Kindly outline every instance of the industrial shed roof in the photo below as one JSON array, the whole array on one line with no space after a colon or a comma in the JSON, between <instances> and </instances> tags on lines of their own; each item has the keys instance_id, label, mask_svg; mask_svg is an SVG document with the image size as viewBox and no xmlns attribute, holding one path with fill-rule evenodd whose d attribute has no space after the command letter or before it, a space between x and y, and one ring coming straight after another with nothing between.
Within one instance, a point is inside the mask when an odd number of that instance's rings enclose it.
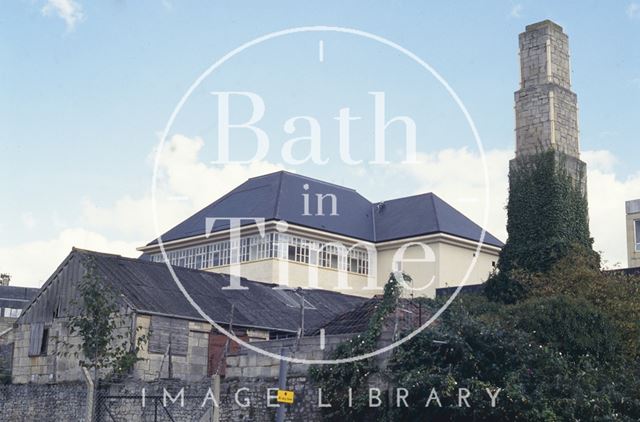
<instances>
[{"instance_id":1,"label":"industrial shed roof","mask_svg":"<svg viewBox=\"0 0 640 422\"><path fill-rule=\"evenodd\" d=\"M77 293L76 286L82 276L87 260L94 262L97 274L116 291L129 306L139 313L157 314L193 320L204 320L185 298L165 264L84 250L74 249L43 287L38 295L21 316L17 323L46 322L55 314L60 317L73 312L72 302ZM223 325L229 325L232 305L234 306L233 325L242 327L267 329L273 331L294 333L298 330L300 320L299 297L294 291L275 289L276 285L241 279L241 283L247 290L223 290L229 283L229 275L197 270L175 267L174 271L186 291L210 318ZM305 308L305 327L310 331L367 300L331 291L315 289L304 289L304 298L308 302Z\"/></svg>"}]
</instances>

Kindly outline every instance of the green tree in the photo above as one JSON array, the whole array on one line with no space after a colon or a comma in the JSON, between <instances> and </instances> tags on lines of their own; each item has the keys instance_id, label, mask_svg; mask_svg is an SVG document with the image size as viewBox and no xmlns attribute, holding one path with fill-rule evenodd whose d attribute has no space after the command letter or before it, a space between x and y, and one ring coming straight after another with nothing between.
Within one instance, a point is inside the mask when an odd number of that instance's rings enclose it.
<instances>
[{"instance_id":1,"label":"green tree","mask_svg":"<svg viewBox=\"0 0 640 422\"><path fill-rule=\"evenodd\" d=\"M83 262L85 271L84 275L78 286L79 300L73 302L78 306L79 312L73 312L68 322L69 336L64 354L68 356L71 352L76 357L82 357L80 365L93 371L95 381L98 382L98 374L102 370L111 376L118 376L127 373L139 359L137 356L140 349L147 341L147 335L138 336L132 330L126 315L122 310L123 306L117 295L105 279L97 273L95 261L87 257ZM82 340L79 345L69 340L75 336L79 336ZM137 338L132 341L133 336Z\"/></svg>"},{"instance_id":2,"label":"green tree","mask_svg":"<svg viewBox=\"0 0 640 422\"><path fill-rule=\"evenodd\" d=\"M491 302L479 295L460 298L430 327L394 350L388 367L383 371L374 365L354 364L330 366L316 372L316 384L323 389L323 398L333 406L323 410L326 420L455 421L567 421L571 420L600 421L635 421L640 419L640 367L637 361L622 353L622 334L606 314L589 302L565 296L554 296L530 299L514 306ZM375 408L368 407L366 392L370 385L385 389L379 384L385 375L385 381L393 395L383 394L383 406ZM393 393L397 387L408 389L407 406L398 406ZM458 405L459 388L470 389L469 407ZM424 407L433 389L437 392L441 406L434 402ZM353 387L353 406L347 406L347 387ZM485 389L495 393L500 388L495 408ZM442 304L438 301L428 301L434 311ZM346 346L356 348L353 342Z\"/></svg>"},{"instance_id":3,"label":"green tree","mask_svg":"<svg viewBox=\"0 0 640 422\"><path fill-rule=\"evenodd\" d=\"M638 387L638 363L606 348L605 340L615 328L603 321L605 317L591 305L581 310L582 303L552 299L514 306L503 305L497 316L484 314L484 305L476 308L464 301L454 304L432 330L427 330L396 349L389 371L394 375L393 385L409 389L408 407L389 407L391 421L492 421L497 420L520 421L618 420L635 421L640 417L640 404L636 391ZM470 408L458 406L457 397L459 386L471 390ZM423 407L432 388L436 388L443 406ZM539 315L531 327L520 326L543 307L550 316ZM496 407L492 407L485 388L495 391L500 388ZM587 321L600 320L600 324L589 326ZM568 320L558 327L560 317ZM571 337L565 342L561 341L562 336Z\"/></svg>"}]
</instances>

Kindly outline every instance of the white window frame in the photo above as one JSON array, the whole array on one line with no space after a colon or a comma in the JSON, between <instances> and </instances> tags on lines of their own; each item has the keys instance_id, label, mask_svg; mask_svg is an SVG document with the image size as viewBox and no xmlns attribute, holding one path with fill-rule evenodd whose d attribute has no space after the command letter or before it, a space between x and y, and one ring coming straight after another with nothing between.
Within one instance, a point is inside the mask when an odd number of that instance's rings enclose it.
<instances>
[{"instance_id":1,"label":"white window frame","mask_svg":"<svg viewBox=\"0 0 640 422\"><path fill-rule=\"evenodd\" d=\"M12 308L6 307L8 308L4 308L3 312L3 316L5 317L12 318L17 318L20 316L22 309Z\"/></svg>"},{"instance_id":2,"label":"white window frame","mask_svg":"<svg viewBox=\"0 0 640 422\"><path fill-rule=\"evenodd\" d=\"M319 242L305 237L271 232L264 235L253 235L242 237L239 241L222 240L187 248L167 251L168 260L173 265L196 269L204 269L230 265L232 260L239 258L240 262L250 262L274 258L283 259L318 267L350 272L362 275L369 275L369 254L367 250L352 248L343 250L327 242ZM162 254L158 253L151 256L151 262L163 262Z\"/></svg>"}]
</instances>

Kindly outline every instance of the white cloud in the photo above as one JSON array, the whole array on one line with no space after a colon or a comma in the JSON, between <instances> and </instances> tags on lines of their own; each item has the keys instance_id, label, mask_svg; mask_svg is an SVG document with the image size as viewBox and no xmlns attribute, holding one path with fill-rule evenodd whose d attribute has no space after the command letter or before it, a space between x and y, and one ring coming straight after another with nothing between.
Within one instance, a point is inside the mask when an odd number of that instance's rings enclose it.
<instances>
[{"instance_id":1,"label":"white cloud","mask_svg":"<svg viewBox=\"0 0 640 422\"><path fill-rule=\"evenodd\" d=\"M130 256L138 256L135 248L156 237L151 215L151 196L147 193L138 197L124 196L108 206L98 206L90 199L86 199L81 210L81 223L71 228L61 227L57 236L47 240L36 241L0 248L1 271L12 273L15 285L38 285L45 280L74 246ZM201 155L204 143L201 139L176 135L168 142L159 162L158 207L161 232L166 230L226 193L250 177L279 170L280 166L266 162L243 165L234 164L221 167L212 167L203 163ZM481 158L478 153L463 148L444 150L419 156L420 165L391 165L375 177L383 177L387 180L412 180L417 193L434 192L477 223L483 223L485 183ZM616 157L608 151L585 151L582 156L588 165L588 187L591 232L595 239L595 249L603 251L605 259L612 265L618 262L626 263L624 201L640 197L640 173L623 179L615 175ZM502 240L506 240L506 207L508 187L508 161L514 155L511 149L488 150L485 154L490 192L487 230Z\"/></svg>"},{"instance_id":2,"label":"white cloud","mask_svg":"<svg viewBox=\"0 0 640 422\"><path fill-rule=\"evenodd\" d=\"M21 215L21 219L23 224L26 229L31 231L31 230L35 229L37 225L37 221L35 217L32 212L26 212Z\"/></svg>"},{"instance_id":3,"label":"white cloud","mask_svg":"<svg viewBox=\"0 0 640 422\"><path fill-rule=\"evenodd\" d=\"M11 285L40 287L57 267L74 246L82 248L119 254L126 256L136 256L140 255L135 249L141 242L126 242L115 240L110 240L98 233L80 228L63 229L54 239L28 242L0 248L0 260L4 265L1 271L11 274L12 278Z\"/></svg>"},{"instance_id":4,"label":"white cloud","mask_svg":"<svg viewBox=\"0 0 640 422\"><path fill-rule=\"evenodd\" d=\"M81 22L84 16L83 14L81 5L73 0L47 0L46 4L42 8L43 15L47 16L56 15L65 21L68 30L74 30L76 23Z\"/></svg>"},{"instance_id":5,"label":"white cloud","mask_svg":"<svg viewBox=\"0 0 640 422\"><path fill-rule=\"evenodd\" d=\"M251 177L282 170L281 166L266 162L255 162L248 165L232 164L215 167L208 166L200 160L200 154L205 142L200 138L191 138L181 135L175 135L165 145L159 160L156 199L159 229L163 232L212 202ZM124 196L108 207L99 207L89 199L84 201L82 213L84 224L91 229L110 229L122 236L134 236L151 240L157 236L152 215L152 201L149 193L139 198ZM149 182L149 192L152 182L150 177Z\"/></svg>"},{"instance_id":6,"label":"white cloud","mask_svg":"<svg viewBox=\"0 0 640 422\"><path fill-rule=\"evenodd\" d=\"M157 237L152 217L151 196L147 193L137 198L126 195L108 206L100 207L90 199L85 199L81 211L81 228L60 228L59 234L52 239L31 242L0 248L1 271L12 274L12 284L36 286L44 282L70 251L72 246L128 256L139 256L138 247ZM157 205L160 231L165 231L251 177L280 170L280 166L266 162L258 162L247 165L233 164L215 168L208 166L201 161L200 153L205 143L199 138L193 139L177 134L165 146L159 162L158 201ZM149 179L149 192L151 188L151 179Z\"/></svg>"},{"instance_id":7,"label":"white cloud","mask_svg":"<svg viewBox=\"0 0 640 422\"><path fill-rule=\"evenodd\" d=\"M513 5L510 12L510 17L515 18L520 18L522 17L523 5L518 3L518 4Z\"/></svg>"},{"instance_id":8,"label":"white cloud","mask_svg":"<svg viewBox=\"0 0 640 422\"><path fill-rule=\"evenodd\" d=\"M433 192L475 222L481 225L485 217L485 200L487 181L489 188L489 200L486 212L487 222L486 230L504 241L506 237L506 205L508 190L508 162L513 156L512 150L495 150L485 151L485 157L487 172L487 180L485 181L484 170L479 153L470 151L466 148L459 149L447 149L431 154L419 154L416 164L393 165L388 169L390 180L401 180L405 177L409 177L417 182L417 188L415 193Z\"/></svg>"},{"instance_id":9,"label":"white cloud","mask_svg":"<svg viewBox=\"0 0 640 422\"><path fill-rule=\"evenodd\" d=\"M208 167L199 160L199 154L204 144L201 139L192 139L178 135L173 138L166 148L160 163L162 178L160 185L161 199L159 206L162 229L167 229L252 176L279 170L279 166L268 163L255 163L250 166L231 165L221 168ZM416 181L416 193L434 192L477 223L481 223L485 215L484 206L485 184L482 162L478 154L464 149L447 149L431 154L421 154L418 158L420 164L391 166L386 169L385 176L388 180L401 180L408 177ZM640 173L623 180L614 173L618 160L611 152L604 150L582 152L582 158L588 165L588 187L591 232L595 239L595 248L603 252L603 258L611 264L626 263L626 253L624 215L624 201L640 197ZM150 198L136 199L125 197L110 207L101 209L88 202L84 210L85 219L90 226L113 226L123 233L139 233L145 240L155 237L149 214ZM508 191L508 161L514 156L511 149L486 151L485 155L490 193L487 230L502 240L506 240L506 207ZM183 202L169 200L171 196L184 197L189 199ZM455 173L453 178L451 169L465 169Z\"/></svg>"},{"instance_id":10,"label":"white cloud","mask_svg":"<svg viewBox=\"0 0 640 422\"><path fill-rule=\"evenodd\" d=\"M584 159L588 166L588 173L587 177L590 221L591 233L595 240L594 249L603 252L603 257L609 267L619 264L626 267L627 261L625 214L625 201L632 199L640 198L640 172L623 179L616 176L615 172L596 167L591 168L588 156L586 153Z\"/></svg>"},{"instance_id":11,"label":"white cloud","mask_svg":"<svg viewBox=\"0 0 640 422\"><path fill-rule=\"evenodd\" d=\"M592 172L596 170L606 173L611 173L618 162L618 160L610 151L604 150L598 150L594 151L585 151L581 152L581 159L588 164L588 171Z\"/></svg>"},{"instance_id":12,"label":"white cloud","mask_svg":"<svg viewBox=\"0 0 640 422\"><path fill-rule=\"evenodd\" d=\"M626 14L630 19L634 19L640 17L640 4L633 2L628 5L628 6L626 10Z\"/></svg>"},{"instance_id":13,"label":"white cloud","mask_svg":"<svg viewBox=\"0 0 640 422\"><path fill-rule=\"evenodd\" d=\"M625 214L624 207L625 201L640 197L640 173L623 178L616 175L615 168L618 160L611 152L604 150L582 152L582 158L587 164L588 194L591 235L595 238L594 248L602 253L605 263L610 267L618 264L627 265ZM402 180L402 177L410 177L418 182L419 187L415 193L433 192L480 225L484 217L484 182L481 157L477 154L464 148L444 150L434 154L422 155L417 158L420 164L413 166L394 166L386 170L390 180ZM487 230L502 240L506 240L506 206L508 195L508 161L513 155L512 150L492 150L485 152L490 190ZM458 169L454 174L451 169Z\"/></svg>"}]
</instances>

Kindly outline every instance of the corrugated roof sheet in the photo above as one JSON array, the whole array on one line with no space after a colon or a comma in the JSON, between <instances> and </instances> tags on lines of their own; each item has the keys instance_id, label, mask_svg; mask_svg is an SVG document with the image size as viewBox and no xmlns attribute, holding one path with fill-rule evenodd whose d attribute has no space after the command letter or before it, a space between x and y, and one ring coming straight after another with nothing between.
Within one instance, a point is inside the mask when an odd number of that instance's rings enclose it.
<instances>
[{"instance_id":1,"label":"corrugated roof sheet","mask_svg":"<svg viewBox=\"0 0 640 422\"><path fill-rule=\"evenodd\" d=\"M236 326L261 328L285 332L297 332L300 320L300 309L289 305L279 292L273 289L276 285L241 279L241 283L247 290L223 290L229 283L229 275L177 267L172 267L187 292L206 314L216 322L225 325L229 323L232 304L235 308L232 323ZM182 294L165 264L88 251L74 249L61 270L66 274L80 274L77 268L85 258L90 258L95 264L97 272L112 288L123 296L125 301L140 313L161 314L195 320L204 320ZM304 297L314 308L305 307L305 327L312 329L321 325L365 301L366 299L325 290L305 289ZM53 315L52 309L62 306L57 302L48 300L48 294L41 292L42 299L33 303L53 308L49 310L36 310L34 314ZM61 290L53 276L42 289ZM77 283L76 276L66 276L66 284ZM27 315L23 316L24 321L36 320ZM294 299L298 298L293 291L288 291Z\"/></svg>"},{"instance_id":2,"label":"corrugated roof sheet","mask_svg":"<svg viewBox=\"0 0 640 422\"><path fill-rule=\"evenodd\" d=\"M240 217L263 218L267 221L282 220L302 226L372 242L379 242L436 233L444 233L470 240L479 241L482 228L434 194L430 193L391 200L379 203L372 203L354 190L319 180L283 171L249 179L227 194L174 227L162 235L163 242L181 239L205 234L205 222L208 217ZM336 196L339 216L331 216L331 198L324 199L324 215L316 215L317 194ZM487 231L484 242L502 248L503 243ZM219 220L213 227L213 232L229 229L227 223ZM305 210L303 194L309 194L309 209ZM249 220L242 224L252 224ZM148 244L156 244L156 239Z\"/></svg>"}]
</instances>

